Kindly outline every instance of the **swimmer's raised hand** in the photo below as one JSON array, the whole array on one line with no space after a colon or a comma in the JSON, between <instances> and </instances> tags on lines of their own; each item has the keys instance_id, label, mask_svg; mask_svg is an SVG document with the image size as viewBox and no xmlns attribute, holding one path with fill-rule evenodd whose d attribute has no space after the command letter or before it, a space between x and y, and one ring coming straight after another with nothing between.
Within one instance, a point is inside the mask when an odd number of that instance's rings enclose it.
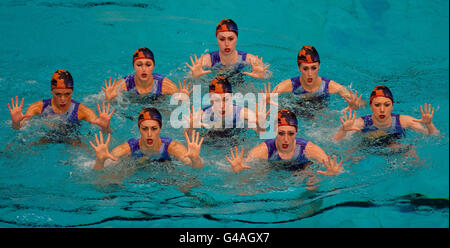
<instances>
[{"instance_id":1,"label":"swimmer's raised hand","mask_svg":"<svg viewBox=\"0 0 450 248\"><path fill-rule=\"evenodd\" d=\"M326 167L326 171L322 171L318 170L317 173L329 176L336 175L342 172L344 169L342 165L343 164L343 160L339 163L337 162L337 158L335 155L333 160L330 156L327 156L327 159L322 160L322 162L325 166Z\"/></svg>"},{"instance_id":2,"label":"swimmer's raised hand","mask_svg":"<svg viewBox=\"0 0 450 248\"><path fill-rule=\"evenodd\" d=\"M427 130L425 131L429 134L437 134L440 132L434 125L432 121L434 113L434 108L435 107L431 108L431 104L428 104L428 107L426 103L425 103L423 107L421 106L420 105L421 115L421 119L416 119L412 118L412 121L417 123L421 123L425 125Z\"/></svg>"},{"instance_id":3,"label":"swimmer's raised hand","mask_svg":"<svg viewBox=\"0 0 450 248\"><path fill-rule=\"evenodd\" d=\"M244 75L246 75L250 76L254 78L260 78L258 79L266 78L266 72L270 65L268 65L264 66L262 57L260 58L257 56L255 56L255 58L250 60L250 64L252 67L252 72L243 72Z\"/></svg>"},{"instance_id":4,"label":"swimmer's raised hand","mask_svg":"<svg viewBox=\"0 0 450 248\"><path fill-rule=\"evenodd\" d=\"M361 97L363 96L361 94L358 98L357 96L357 92L356 89L354 95L352 90L350 90L350 96L347 96L343 98L347 101L348 105L349 106L345 108L344 111L346 110L357 109L361 106L362 101Z\"/></svg>"},{"instance_id":5,"label":"swimmer's raised hand","mask_svg":"<svg viewBox=\"0 0 450 248\"><path fill-rule=\"evenodd\" d=\"M350 108L349 114L347 117L347 112L344 112L344 116L342 116L341 115L340 120L342 124L342 130L347 132L350 131L361 131L361 129L354 127L354 125L356 118L356 111L353 111ZM353 116L352 113L352 111L353 112Z\"/></svg>"},{"instance_id":6,"label":"swimmer's raised hand","mask_svg":"<svg viewBox=\"0 0 450 248\"><path fill-rule=\"evenodd\" d=\"M187 147L188 151L187 150L186 156L190 158L191 160L194 159L200 158L200 153L202 144L204 139L203 136L199 141L199 132L197 132L194 130L192 130L192 135L190 140L186 131L184 134L187 143Z\"/></svg>"},{"instance_id":7,"label":"swimmer's raised hand","mask_svg":"<svg viewBox=\"0 0 450 248\"><path fill-rule=\"evenodd\" d=\"M245 169L250 169L251 167L245 164L243 160L244 150L245 149L241 148L241 154L238 153L237 146L234 147L235 153L234 153L232 148L230 148L231 158L231 159L227 156L225 156L225 157L232 167L233 171L237 173L238 173Z\"/></svg>"},{"instance_id":8,"label":"swimmer's raised hand","mask_svg":"<svg viewBox=\"0 0 450 248\"><path fill-rule=\"evenodd\" d=\"M202 62L202 58L198 59L197 58L196 54L194 54L195 61L190 55L190 59L192 63L192 65L187 64L189 63L184 63L188 66L192 73L193 78L197 78L206 74L212 73L211 72L211 70L203 70Z\"/></svg>"},{"instance_id":9,"label":"swimmer's raised hand","mask_svg":"<svg viewBox=\"0 0 450 248\"><path fill-rule=\"evenodd\" d=\"M105 93L105 100L110 100L118 96L118 92L117 90L119 85L119 81L115 80L117 79L115 77L114 80L112 84L111 83L112 78L110 76L109 83L105 79L105 87L101 87L102 89Z\"/></svg>"},{"instance_id":10,"label":"swimmer's raised hand","mask_svg":"<svg viewBox=\"0 0 450 248\"><path fill-rule=\"evenodd\" d=\"M189 97L193 90L194 89L190 89L190 87L191 83L189 81L189 83L186 87L185 80L183 80L183 84L182 85L180 80L178 84L179 85L177 93L173 95L174 99L185 101L189 101Z\"/></svg>"},{"instance_id":11,"label":"swimmer's raised hand","mask_svg":"<svg viewBox=\"0 0 450 248\"><path fill-rule=\"evenodd\" d=\"M108 103L106 110L105 107L105 102L102 102L102 108L101 110L99 104L97 104L97 108L99 113L98 118L92 122L92 123L96 124L102 128L105 132L110 133L111 131L109 127L110 125L110 121L111 117L115 111L115 109L112 110L110 114L109 112L110 108L110 104Z\"/></svg>"},{"instance_id":12,"label":"swimmer's raised hand","mask_svg":"<svg viewBox=\"0 0 450 248\"><path fill-rule=\"evenodd\" d=\"M426 103L425 103L423 107L421 105L420 107L421 115L421 119L415 120L413 120L413 121L422 123L426 125L428 125L432 123L432 121L434 113L434 108L435 107L431 108L431 104L428 104L428 107Z\"/></svg>"},{"instance_id":13,"label":"swimmer's raised hand","mask_svg":"<svg viewBox=\"0 0 450 248\"><path fill-rule=\"evenodd\" d=\"M24 119L28 117L32 117L29 115L23 115L22 110L24 102L24 98L23 97L21 103L19 106L18 97L17 95L16 97L16 101L13 100L13 98L11 98L11 106L8 102L8 107L10 112L12 123L12 127L15 129L20 128L20 122Z\"/></svg>"},{"instance_id":14,"label":"swimmer's raised hand","mask_svg":"<svg viewBox=\"0 0 450 248\"><path fill-rule=\"evenodd\" d=\"M104 162L108 159L115 161L118 159L109 153L109 149L108 147L110 140L110 134L108 134L106 142L104 142L102 133L100 130L99 135L100 137L100 141L96 133L95 135L96 143L98 145L94 145L90 140L90 144L96 152L96 162L94 166L94 169L103 169L104 167Z\"/></svg>"}]
</instances>

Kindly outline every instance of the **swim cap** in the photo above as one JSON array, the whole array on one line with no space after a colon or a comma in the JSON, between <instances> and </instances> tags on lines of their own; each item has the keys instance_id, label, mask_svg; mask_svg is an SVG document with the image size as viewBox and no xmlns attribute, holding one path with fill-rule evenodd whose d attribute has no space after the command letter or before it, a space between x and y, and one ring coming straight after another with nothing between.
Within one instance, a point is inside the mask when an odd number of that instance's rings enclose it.
<instances>
[{"instance_id":1,"label":"swim cap","mask_svg":"<svg viewBox=\"0 0 450 248\"><path fill-rule=\"evenodd\" d=\"M278 126L294 126L296 129L297 132L298 124L297 119L295 114L289 110L287 109L281 109L278 113L277 122L278 120Z\"/></svg>"},{"instance_id":2,"label":"swim cap","mask_svg":"<svg viewBox=\"0 0 450 248\"><path fill-rule=\"evenodd\" d=\"M161 129L162 125L162 117L160 113L157 109L150 107L147 108L144 108L140 113L138 119L138 127L140 127L141 123L146 120L154 120L158 122Z\"/></svg>"},{"instance_id":3,"label":"swim cap","mask_svg":"<svg viewBox=\"0 0 450 248\"><path fill-rule=\"evenodd\" d=\"M143 47L136 50L133 56L133 65L135 61L139 59L145 59L143 58L151 59L155 64L154 56L151 50L147 48Z\"/></svg>"},{"instance_id":4,"label":"swim cap","mask_svg":"<svg viewBox=\"0 0 450 248\"><path fill-rule=\"evenodd\" d=\"M209 93L215 93L219 94L224 93L232 93L232 87L230 83L226 78L222 76L218 76L211 81L209 88Z\"/></svg>"},{"instance_id":5,"label":"swim cap","mask_svg":"<svg viewBox=\"0 0 450 248\"><path fill-rule=\"evenodd\" d=\"M303 46L301 50L299 52L297 57L297 61L300 66L300 63L311 63L320 62L320 58L318 53L316 49L312 46Z\"/></svg>"},{"instance_id":6,"label":"swim cap","mask_svg":"<svg viewBox=\"0 0 450 248\"><path fill-rule=\"evenodd\" d=\"M51 81L51 90L56 89L72 89L73 91L73 79L71 75L68 71L64 70L57 70L53 75Z\"/></svg>"},{"instance_id":7,"label":"swim cap","mask_svg":"<svg viewBox=\"0 0 450 248\"><path fill-rule=\"evenodd\" d=\"M370 99L370 104L371 104L373 99L377 97L384 97L389 98L394 104L393 97L393 96L391 92L388 87L384 86L378 86L374 88L375 89L371 92Z\"/></svg>"},{"instance_id":8,"label":"swim cap","mask_svg":"<svg viewBox=\"0 0 450 248\"><path fill-rule=\"evenodd\" d=\"M218 25L217 24L216 31L216 37L219 32L230 32L228 31L234 32L238 37L238 28L236 23L230 19L222 19Z\"/></svg>"}]
</instances>

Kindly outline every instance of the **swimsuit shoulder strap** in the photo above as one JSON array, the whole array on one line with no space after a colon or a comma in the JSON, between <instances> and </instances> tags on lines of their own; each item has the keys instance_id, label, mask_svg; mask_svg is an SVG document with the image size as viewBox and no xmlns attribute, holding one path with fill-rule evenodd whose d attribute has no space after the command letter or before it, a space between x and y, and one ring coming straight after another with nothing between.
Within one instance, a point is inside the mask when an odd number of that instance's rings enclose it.
<instances>
[{"instance_id":1,"label":"swimsuit shoulder strap","mask_svg":"<svg viewBox=\"0 0 450 248\"><path fill-rule=\"evenodd\" d=\"M274 154L275 152L276 154L277 150L275 144L275 139L270 139L263 142L266 144L266 145L268 149L268 158L266 159L270 160Z\"/></svg>"},{"instance_id":2,"label":"swimsuit shoulder strap","mask_svg":"<svg viewBox=\"0 0 450 248\"><path fill-rule=\"evenodd\" d=\"M217 64L221 62L219 54L219 51L215 51L208 53L210 54L211 62L211 67L212 67Z\"/></svg>"},{"instance_id":3,"label":"swimsuit shoulder strap","mask_svg":"<svg viewBox=\"0 0 450 248\"><path fill-rule=\"evenodd\" d=\"M133 154L138 151L140 151L139 140L139 138L133 138L128 140L128 144L130 148L132 154Z\"/></svg>"},{"instance_id":4,"label":"swimsuit shoulder strap","mask_svg":"<svg viewBox=\"0 0 450 248\"><path fill-rule=\"evenodd\" d=\"M134 88L135 88L135 74L131 74L125 77L124 76L125 83L126 81L127 91L129 91Z\"/></svg>"},{"instance_id":5,"label":"swimsuit shoulder strap","mask_svg":"<svg viewBox=\"0 0 450 248\"><path fill-rule=\"evenodd\" d=\"M49 106L51 106L51 98L49 99L45 99L41 101L43 101L43 105L41 113L43 113L45 109Z\"/></svg>"},{"instance_id":6,"label":"swimsuit shoulder strap","mask_svg":"<svg viewBox=\"0 0 450 248\"><path fill-rule=\"evenodd\" d=\"M166 77L160 74L152 73L153 79L154 79L154 83L156 83L156 87L154 84L153 87L155 89L154 93L159 94L163 93L162 92L162 89L163 79ZM152 92L153 92L153 88L152 90Z\"/></svg>"},{"instance_id":7,"label":"swimsuit shoulder strap","mask_svg":"<svg viewBox=\"0 0 450 248\"><path fill-rule=\"evenodd\" d=\"M295 94L300 94L305 93L305 91L301 85L300 81L300 77L298 76L296 77L294 77L290 79L292 84L292 92L297 93Z\"/></svg>"},{"instance_id":8,"label":"swimsuit shoulder strap","mask_svg":"<svg viewBox=\"0 0 450 248\"><path fill-rule=\"evenodd\" d=\"M244 62L246 61L247 53L242 51L239 51L238 49L238 58L239 62Z\"/></svg>"}]
</instances>

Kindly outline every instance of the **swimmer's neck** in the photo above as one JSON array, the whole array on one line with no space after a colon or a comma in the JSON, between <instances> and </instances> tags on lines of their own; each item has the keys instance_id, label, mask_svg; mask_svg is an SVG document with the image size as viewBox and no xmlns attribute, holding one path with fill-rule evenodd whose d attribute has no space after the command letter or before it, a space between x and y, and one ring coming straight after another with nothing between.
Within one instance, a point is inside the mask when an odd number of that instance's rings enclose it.
<instances>
[{"instance_id":1,"label":"swimmer's neck","mask_svg":"<svg viewBox=\"0 0 450 248\"><path fill-rule=\"evenodd\" d=\"M289 148L285 150L281 149L282 148L278 146L277 142L275 142L275 145L277 149L277 151L281 159L282 158L284 160L288 160L292 158L294 154L296 145L296 140L294 140L293 144L288 147Z\"/></svg>"},{"instance_id":2,"label":"swimmer's neck","mask_svg":"<svg viewBox=\"0 0 450 248\"><path fill-rule=\"evenodd\" d=\"M382 129L385 129L390 127L392 123L392 119L391 115L386 115L385 119L382 121L378 120L374 114L372 114L372 121L375 127Z\"/></svg>"},{"instance_id":3,"label":"swimmer's neck","mask_svg":"<svg viewBox=\"0 0 450 248\"><path fill-rule=\"evenodd\" d=\"M312 93L316 91L317 91L320 86L322 79L319 75L312 84L305 83L303 77L300 76L299 80L302 87L308 92Z\"/></svg>"},{"instance_id":4,"label":"swimmer's neck","mask_svg":"<svg viewBox=\"0 0 450 248\"><path fill-rule=\"evenodd\" d=\"M161 140L159 136L156 140L155 138L156 143L155 141L151 146L147 145L145 141L143 139L142 141L142 136L141 139L139 141L139 146L141 150L144 154L153 154L159 152L161 145Z\"/></svg>"},{"instance_id":5,"label":"swimmer's neck","mask_svg":"<svg viewBox=\"0 0 450 248\"><path fill-rule=\"evenodd\" d=\"M219 56L222 64L225 65L232 65L236 63L237 63L238 57L238 53L236 49L234 51L229 54L226 54L221 51L219 51Z\"/></svg>"},{"instance_id":6,"label":"swimmer's neck","mask_svg":"<svg viewBox=\"0 0 450 248\"><path fill-rule=\"evenodd\" d=\"M151 73L146 81L139 79L135 74L135 86L137 90L138 88L138 92L144 94L148 93L152 90L154 79L153 81L153 76Z\"/></svg>"},{"instance_id":7,"label":"swimmer's neck","mask_svg":"<svg viewBox=\"0 0 450 248\"><path fill-rule=\"evenodd\" d=\"M51 103L51 105L54 113L55 112L57 114L63 114L67 112L72 102L70 101L72 100L68 101L68 104L63 108L62 108L56 104L54 98L52 98Z\"/></svg>"}]
</instances>

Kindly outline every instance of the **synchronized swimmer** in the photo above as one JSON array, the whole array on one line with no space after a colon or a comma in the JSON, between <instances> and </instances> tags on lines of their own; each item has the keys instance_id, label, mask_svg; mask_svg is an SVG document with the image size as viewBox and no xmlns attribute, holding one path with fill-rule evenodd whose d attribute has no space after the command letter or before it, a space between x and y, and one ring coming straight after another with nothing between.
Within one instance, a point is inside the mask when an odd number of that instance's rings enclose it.
<instances>
[{"instance_id":1,"label":"synchronized swimmer","mask_svg":"<svg viewBox=\"0 0 450 248\"><path fill-rule=\"evenodd\" d=\"M336 143L343 139L350 133L361 132L366 141L365 145L395 148L396 141L404 136L407 129L431 135L440 133L433 123L434 108L429 104L420 105L421 119L416 119L410 116L392 113L394 101L392 92L385 86L377 86L371 93L369 103L372 114L356 118L356 110L364 107L367 103L357 93L332 80L319 76L320 60L317 50L312 46L303 46L297 56L298 69L301 75L280 82L272 91L269 83L264 85L265 103L255 104L254 111L231 102L233 90L231 77L247 75L253 78L267 79L271 73L268 69L270 65L264 65L262 58L236 49L238 34L237 24L230 19L223 19L216 27L216 37L219 49L197 58L196 54L190 57L192 64L186 63L192 78L199 78L216 70L217 74L209 85L209 98L211 105L201 109L188 108L187 127L183 130L187 146L169 137L160 137L163 117L157 109L144 106L138 117L138 126L141 137L135 137L109 151L109 146L111 135L110 121L115 109L110 112L110 104L97 104L98 116L92 109L72 99L73 88L73 79L70 73L64 70L56 70L51 80L51 98L30 104L24 115L22 111L24 100L19 104L18 95L8 103L13 129L19 129L34 116L40 116L51 130L60 130L41 139L45 142L74 144L74 140L66 139L67 133L75 133L82 120L100 127L99 137L95 133L95 143L89 142L96 154L93 169L100 170L109 165L113 165L128 157L139 161L155 161L160 162L176 159L193 168L203 168L204 162L200 155L201 148L205 137L212 140L222 132L243 127L242 120L254 124L253 129L257 133L266 132L265 122L271 110L266 111L267 105L274 104L271 100L274 95L293 98L298 100L299 107L306 102L317 109L304 109L300 112L314 112L324 107L324 100L328 99L330 94L338 94L349 104L344 110L344 116L340 117L341 125L333 139ZM338 162L336 156L329 155L320 147L309 140L297 137L298 131L298 120L295 111L281 106L275 121L275 138L267 140L253 147L244 158L244 147L239 151L237 146L231 147L228 154L226 148L223 152L226 159L235 173L251 169L255 162L265 161L288 170L306 171L313 162L324 166L326 170L317 170L316 173L331 176L344 172L343 161ZM101 87L105 95L105 101L112 101L122 92L128 92L132 95L156 96L180 93L190 96L190 83L186 85L186 79L178 80L178 86L165 76L153 72L155 65L154 53L149 49L144 47L136 50L132 62L135 73L129 75L119 80L111 78ZM206 127L213 130L202 137L196 128ZM252 72L243 72L244 64L251 64ZM314 185L308 181L308 190ZM106 141L102 135L107 134Z\"/></svg>"}]
</instances>

